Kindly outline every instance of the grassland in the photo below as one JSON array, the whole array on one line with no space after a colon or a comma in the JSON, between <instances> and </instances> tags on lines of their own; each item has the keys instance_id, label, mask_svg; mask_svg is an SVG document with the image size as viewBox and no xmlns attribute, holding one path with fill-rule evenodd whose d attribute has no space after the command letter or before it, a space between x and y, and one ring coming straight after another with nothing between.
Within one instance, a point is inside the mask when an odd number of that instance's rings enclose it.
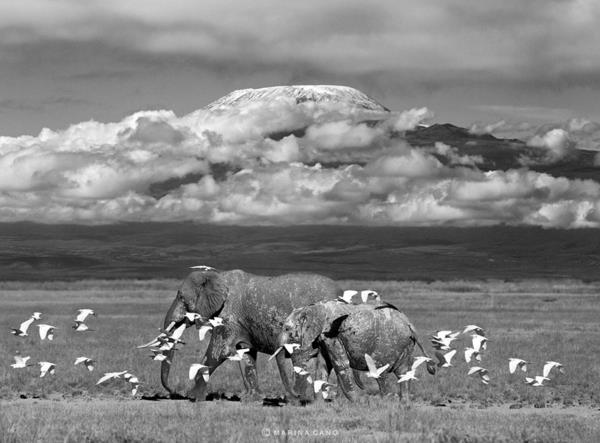
<instances>
[{"instance_id":1,"label":"grassland","mask_svg":"<svg viewBox=\"0 0 600 443\"><path fill-rule=\"evenodd\" d=\"M135 346L153 338L178 285L176 280L133 281L89 281L78 282L0 283L0 358L0 441L284 441L353 440L370 441L600 441L600 358L595 351L600 340L600 283L543 280L518 282L484 281L411 282L343 281L345 287L377 289L385 299L401 307L419 329L424 342L428 334L440 328L457 329L471 322L485 327L491 340L482 362L493 379L488 387L466 375L467 364L458 357L454 367L433 377L423 372L412 387L410 407L401 407L396 398L379 398L375 384L368 382L368 391L354 405L341 398L329 403L319 402L305 407L285 406L277 409L252 402L214 401L198 403L171 400L147 401L141 399L161 392L158 365ZM509 375L506 360L515 355L532 361L529 371L539 374L541 365L547 358L565 363L566 374L555 377L546 388L534 389L524 384L522 375ZM22 321L35 309L45 314L44 322L58 326L54 342L40 342L35 328L27 338L15 338L7 332ZM172 381L182 393L187 387L186 367L199 359L203 349L191 331L186 335L188 343L173 365ZM214 373L210 390L232 396L243 391L238 367L232 362L226 362ZM127 369L138 375L143 384L137 397L133 399L124 383L94 384L103 372ZM284 393L274 363L261 356L259 361L260 383L266 397L276 397ZM57 363L56 375L39 379L37 366L15 371L9 366L16 351L32 356L32 362L47 360ZM70 327L76 308L93 307L99 315L88 322L94 332L75 334ZM81 354L97 359L97 369L92 373L71 364ZM294 431L290 437L275 434L286 428Z\"/></svg>"}]
</instances>

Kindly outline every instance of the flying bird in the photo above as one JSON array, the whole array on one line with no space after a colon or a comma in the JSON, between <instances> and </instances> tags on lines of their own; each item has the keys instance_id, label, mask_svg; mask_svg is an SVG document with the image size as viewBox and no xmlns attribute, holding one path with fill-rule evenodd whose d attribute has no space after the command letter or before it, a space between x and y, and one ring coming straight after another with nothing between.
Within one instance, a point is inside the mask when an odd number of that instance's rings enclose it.
<instances>
[{"instance_id":1,"label":"flying bird","mask_svg":"<svg viewBox=\"0 0 600 443\"><path fill-rule=\"evenodd\" d=\"M487 343L488 339L485 337L477 334L473 334L471 335L472 339L472 348L477 352L487 349Z\"/></svg>"},{"instance_id":2,"label":"flying bird","mask_svg":"<svg viewBox=\"0 0 600 443\"><path fill-rule=\"evenodd\" d=\"M118 372L110 372L106 373L100 378L96 384L97 385L98 385L108 380L113 379L117 379L129 372L127 371L122 371Z\"/></svg>"},{"instance_id":3,"label":"flying bird","mask_svg":"<svg viewBox=\"0 0 600 443\"><path fill-rule=\"evenodd\" d=\"M209 324L203 324L198 330L199 336L199 340L202 341L205 339L207 332L213 329L213 326Z\"/></svg>"},{"instance_id":4,"label":"flying bird","mask_svg":"<svg viewBox=\"0 0 600 443\"><path fill-rule=\"evenodd\" d=\"M27 331L29 327L31 324L35 319L36 318L32 317L20 324L19 328L12 328L11 331L12 334L19 337L23 337L28 336Z\"/></svg>"},{"instance_id":5,"label":"flying bird","mask_svg":"<svg viewBox=\"0 0 600 443\"><path fill-rule=\"evenodd\" d=\"M151 349L152 353L153 353L151 356L153 360L158 361L164 361L169 364L171 364L171 362L166 355L162 353L164 352L158 349Z\"/></svg>"},{"instance_id":6,"label":"flying bird","mask_svg":"<svg viewBox=\"0 0 600 443\"><path fill-rule=\"evenodd\" d=\"M480 351L478 351L472 348L468 347L466 347L464 351L464 354L465 360L468 364L470 362L472 358L474 358L479 361L481 361L481 355Z\"/></svg>"},{"instance_id":7,"label":"flying bird","mask_svg":"<svg viewBox=\"0 0 600 443\"><path fill-rule=\"evenodd\" d=\"M241 349L237 349L235 354L227 357L229 360L236 361L242 361L243 358L245 353L249 352L251 350L248 348L245 348Z\"/></svg>"},{"instance_id":8,"label":"flying bird","mask_svg":"<svg viewBox=\"0 0 600 443\"><path fill-rule=\"evenodd\" d=\"M155 347L160 345L166 341L167 341L168 335L165 333L161 333L151 341L145 344L137 346L138 349L149 347Z\"/></svg>"},{"instance_id":9,"label":"flying bird","mask_svg":"<svg viewBox=\"0 0 600 443\"><path fill-rule=\"evenodd\" d=\"M440 353L442 352L436 351L435 354L438 359L438 362L437 366L446 368L452 366L451 361L457 351L458 350L454 349L444 354Z\"/></svg>"},{"instance_id":10,"label":"flying bird","mask_svg":"<svg viewBox=\"0 0 600 443\"><path fill-rule=\"evenodd\" d=\"M358 294L358 291L354 290L344 290L342 295L338 297L338 301L340 301L348 304L352 304L352 300L354 296Z\"/></svg>"},{"instance_id":11,"label":"flying bird","mask_svg":"<svg viewBox=\"0 0 600 443\"><path fill-rule=\"evenodd\" d=\"M522 359L518 358L509 358L509 371L512 375L519 367L523 372L527 372L527 366L528 362Z\"/></svg>"},{"instance_id":12,"label":"flying bird","mask_svg":"<svg viewBox=\"0 0 600 443\"><path fill-rule=\"evenodd\" d=\"M10 366L15 369L22 368L24 368L28 366L32 366L33 365L27 364L27 362L30 358L30 356L24 357L19 356L21 355L17 355L15 356L14 357L15 363L11 364Z\"/></svg>"},{"instance_id":13,"label":"flying bird","mask_svg":"<svg viewBox=\"0 0 600 443\"><path fill-rule=\"evenodd\" d=\"M378 369L374 360L370 355L365 353L364 357L368 368L367 377L374 378L378 378L387 370L390 365L386 364Z\"/></svg>"},{"instance_id":14,"label":"flying bird","mask_svg":"<svg viewBox=\"0 0 600 443\"><path fill-rule=\"evenodd\" d=\"M205 382L209 382L209 367L202 364L196 363L197 364L192 364L189 369L189 378L190 380L194 380L199 372L200 372Z\"/></svg>"},{"instance_id":15,"label":"flying bird","mask_svg":"<svg viewBox=\"0 0 600 443\"><path fill-rule=\"evenodd\" d=\"M77 323L83 323L85 320L89 315L96 316L94 310L86 308L78 310L78 314L75 319L76 324Z\"/></svg>"},{"instance_id":16,"label":"flying bird","mask_svg":"<svg viewBox=\"0 0 600 443\"><path fill-rule=\"evenodd\" d=\"M55 371L55 364L50 362L43 361L38 363L40 366L40 378L44 378L47 373L54 375Z\"/></svg>"},{"instance_id":17,"label":"flying bird","mask_svg":"<svg viewBox=\"0 0 600 443\"><path fill-rule=\"evenodd\" d=\"M132 396L135 396L138 390L139 386L140 383L138 378L134 375L130 373L124 373L123 377L131 386L131 392Z\"/></svg>"},{"instance_id":18,"label":"flying bird","mask_svg":"<svg viewBox=\"0 0 600 443\"><path fill-rule=\"evenodd\" d=\"M362 290L360 294L361 294L361 299L363 303L367 303L368 299L372 299L376 301L380 301L380 297L378 293L376 291L372 290Z\"/></svg>"},{"instance_id":19,"label":"flying bird","mask_svg":"<svg viewBox=\"0 0 600 443\"><path fill-rule=\"evenodd\" d=\"M216 271L216 269L212 267L204 265L198 265L196 266L191 266L190 269L195 269L205 271Z\"/></svg>"},{"instance_id":20,"label":"flying bird","mask_svg":"<svg viewBox=\"0 0 600 443\"><path fill-rule=\"evenodd\" d=\"M88 357L83 356L81 357L77 357L74 363L74 365L78 365L82 363L83 363L88 370L90 372L94 370L94 365L95 361Z\"/></svg>"},{"instance_id":21,"label":"flying bird","mask_svg":"<svg viewBox=\"0 0 600 443\"><path fill-rule=\"evenodd\" d=\"M482 383L487 384L489 383L490 379L489 374L487 369L477 366L476 366L469 368L468 375L472 375L476 374L480 376Z\"/></svg>"},{"instance_id":22,"label":"flying bird","mask_svg":"<svg viewBox=\"0 0 600 443\"><path fill-rule=\"evenodd\" d=\"M75 331L76 332L90 332L95 330L89 329L89 327L87 325L82 322L76 320L74 325L72 327Z\"/></svg>"},{"instance_id":23,"label":"flying bird","mask_svg":"<svg viewBox=\"0 0 600 443\"><path fill-rule=\"evenodd\" d=\"M466 325L464 329L462 333L462 334L466 334L470 332L474 332L476 334L483 336L485 336L485 332L484 329L479 326L475 325Z\"/></svg>"},{"instance_id":24,"label":"flying bird","mask_svg":"<svg viewBox=\"0 0 600 443\"><path fill-rule=\"evenodd\" d=\"M415 369L412 369L403 374L398 378L397 383L408 382L406 381L414 380L418 380L418 379L415 375Z\"/></svg>"},{"instance_id":25,"label":"flying bird","mask_svg":"<svg viewBox=\"0 0 600 443\"><path fill-rule=\"evenodd\" d=\"M328 389L335 386L329 383L325 380L314 380L313 385L313 389L315 394L316 394L322 391L324 392ZM325 395L324 398L326 398Z\"/></svg>"},{"instance_id":26,"label":"flying bird","mask_svg":"<svg viewBox=\"0 0 600 443\"><path fill-rule=\"evenodd\" d=\"M194 322L196 320L202 320L202 316L200 314L193 312L186 312L184 315L190 322Z\"/></svg>"},{"instance_id":27,"label":"flying bird","mask_svg":"<svg viewBox=\"0 0 600 443\"><path fill-rule=\"evenodd\" d=\"M223 326L223 319L220 317L214 317L210 319L208 319L208 321L212 326L213 328L219 326Z\"/></svg>"},{"instance_id":28,"label":"flying bird","mask_svg":"<svg viewBox=\"0 0 600 443\"><path fill-rule=\"evenodd\" d=\"M44 324L37 324L38 328L39 328L38 332L41 339L42 340L49 339L47 340L52 341L54 337L54 331L56 328L55 326Z\"/></svg>"},{"instance_id":29,"label":"flying bird","mask_svg":"<svg viewBox=\"0 0 600 443\"><path fill-rule=\"evenodd\" d=\"M415 357L413 363L411 367L411 370L414 371L422 364L426 362L431 362L432 360L431 358L422 356L417 356L419 357Z\"/></svg>"},{"instance_id":30,"label":"flying bird","mask_svg":"<svg viewBox=\"0 0 600 443\"><path fill-rule=\"evenodd\" d=\"M447 330L437 331L436 334L431 337L431 342L434 348L438 350L451 350L451 343L456 339L460 332L454 332Z\"/></svg>"},{"instance_id":31,"label":"flying bird","mask_svg":"<svg viewBox=\"0 0 600 443\"><path fill-rule=\"evenodd\" d=\"M543 371L543 377L547 377L554 368L558 369L559 373L564 373L564 368L562 364L558 362L554 361L548 361L544 364Z\"/></svg>"},{"instance_id":32,"label":"flying bird","mask_svg":"<svg viewBox=\"0 0 600 443\"><path fill-rule=\"evenodd\" d=\"M548 380L550 379L546 377L537 375L539 376L535 376L535 378L527 377L525 379L525 383L535 387L540 387L544 386L543 382Z\"/></svg>"},{"instance_id":33,"label":"flying bird","mask_svg":"<svg viewBox=\"0 0 600 443\"><path fill-rule=\"evenodd\" d=\"M42 313L40 312L35 312L32 314L32 318L35 320L41 320Z\"/></svg>"}]
</instances>

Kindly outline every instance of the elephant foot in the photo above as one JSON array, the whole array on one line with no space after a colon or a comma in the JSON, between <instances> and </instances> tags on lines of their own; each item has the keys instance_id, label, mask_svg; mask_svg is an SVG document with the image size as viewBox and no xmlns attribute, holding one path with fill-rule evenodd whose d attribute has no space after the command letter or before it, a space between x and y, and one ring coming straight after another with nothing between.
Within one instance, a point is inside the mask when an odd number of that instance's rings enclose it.
<instances>
[{"instance_id":1,"label":"elephant foot","mask_svg":"<svg viewBox=\"0 0 600 443\"><path fill-rule=\"evenodd\" d=\"M261 391L255 390L250 390L252 391L247 391L243 394L241 396L241 401L244 402L261 402L264 400L264 396Z\"/></svg>"},{"instance_id":2,"label":"elephant foot","mask_svg":"<svg viewBox=\"0 0 600 443\"><path fill-rule=\"evenodd\" d=\"M176 392L170 392L169 395L169 399L174 400L180 400L189 399L189 397L182 395Z\"/></svg>"}]
</instances>

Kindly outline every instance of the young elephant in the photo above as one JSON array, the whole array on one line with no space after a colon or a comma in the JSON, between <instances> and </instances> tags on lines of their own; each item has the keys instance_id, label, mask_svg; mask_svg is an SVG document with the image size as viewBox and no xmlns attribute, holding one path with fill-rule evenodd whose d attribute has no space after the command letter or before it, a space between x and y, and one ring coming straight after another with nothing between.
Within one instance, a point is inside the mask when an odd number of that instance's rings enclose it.
<instances>
[{"instance_id":1,"label":"young elephant","mask_svg":"<svg viewBox=\"0 0 600 443\"><path fill-rule=\"evenodd\" d=\"M391 304L370 305L364 304L354 305L329 300L293 310L284 323L279 339L279 345L294 343L301 345L290 355L294 366L305 368L307 361L321 351L329 367L335 370L340 387L349 400L354 401L356 397L355 381L362 387L359 381L351 376L352 370L368 371L364 355L369 353L378 367L389 364L388 368L377 380L382 395L387 393L386 378L389 373L393 373L398 377L409 369L413 360L413 350L416 343L425 356L427 355L417 339L415 329L406 316ZM311 400L307 396L307 376L296 375L294 392L305 394L303 400ZM431 373L435 373L435 365L428 365L427 369ZM399 393L402 399L403 382Z\"/></svg>"}]
</instances>

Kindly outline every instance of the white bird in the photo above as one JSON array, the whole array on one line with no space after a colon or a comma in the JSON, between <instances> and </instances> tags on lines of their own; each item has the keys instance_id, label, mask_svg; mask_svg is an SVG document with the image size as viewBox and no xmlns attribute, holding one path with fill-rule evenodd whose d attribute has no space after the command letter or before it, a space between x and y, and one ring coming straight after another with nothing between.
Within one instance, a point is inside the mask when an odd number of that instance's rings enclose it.
<instances>
[{"instance_id":1,"label":"white bird","mask_svg":"<svg viewBox=\"0 0 600 443\"><path fill-rule=\"evenodd\" d=\"M212 267L204 265L198 265L196 266L191 266L190 269L196 269L204 271L215 271L216 269Z\"/></svg>"},{"instance_id":2,"label":"white bird","mask_svg":"<svg viewBox=\"0 0 600 443\"><path fill-rule=\"evenodd\" d=\"M51 341L52 341L54 337L54 331L57 327L45 324L38 324L39 331L39 335L42 341L43 340L47 339Z\"/></svg>"},{"instance_id":3,"label":"white bird","mask_svg":"<svg viewBox=\"0 0 600 443\"><path fill-rule=\"evenodd\" d=\"M434 348L438 350L451 350L451 343L456 339L460 332L454 332L447 330L437 331L435 335L432 336L431 341Z\"/></svg>"},{"instance_id":4,"label":"white bird","mask_svg":"<svg viewBox=\"0 0 600 443\"><path fill-rule=\"evenodd\" d=\"M488 339L485 337L477 334L473 334L471 335L472 339L472 348L477 352L487 349L487 343Z\"/></svg>"},{"instance_id":5,"label":"white bird","mask_svg":"<svg viewBox=\"0 0 600 443\"><path fill-rule=\"evenodd\" d=\"M462 333L462 334L466 334L470 332L474 332L476 334L483 336L485 336L485 332L484 329L479 326L475 325L466 325L464 329Z\"/></svg>"},{"instance_id":6,"label":"white bird","mask_svg":"<svg viewBox=\"0 0 600 443\"><path fill-rule=\"evenodd\" d=\"M242 361L243 358L245 353L249 352L251 350L248 348L245 348L241 349L237 349L235 354L227 357L229 360L236 361Z\"/></svg>"},{"instance_id":7,"label":"white bird","mask_svg":"<svg viewBox=\"0 0 600 443\"><path fill-rule=\"evenodd\" d=\"M380 297L376 291L372 290L362 290L360 294L361 294L361 299L363 303L367 303L368 299L372 299L376 301L380 301Z\"/></svg>"},{"instance_id":8,"label":"white bird","mask_svg":"<svg viewBox=\"0 0 600 443\"><path fill-rule=\"evenodd\" d=\"M32 318L35 320L41 320L42 313L37 311L32 314Z\"/></svg>"},{"instance_id":9,"label":"white bird","mask_svg":"<svg viewBox=\"0 0 600 443\"><path fill-rule=\"evenodd\" d=\"M189 369L189 378L190 380L194 380L199 372L200 372L205 382L209 382L209 367L202 364L196 363L197 364L192 364Z\"/></svg>"},{"instance_id":10,"label":"white bird","mask_svg":"<svg viewBox=\"0 0 600 443\"><path fill-rule=\"evenodd\" d=\"M54 375L55 371L55 364L50 362L43 361L37 363L40 365L40 369L41 373L40 374L40 378L42 378L48 373Z\"/></svg>"},{"instance_id":11,"label":"white bird","mask_svg":"<svg viewBox=\"0 0 600 443\"><path fill-rule=\"evenodd\" d=\"M314 380L313 385L313 389L315 394L316 394L330 387L334 387L335 386L329 383L325 380Z\"/></svg>"},{"instance_id":12,"label":"white bird","mask_svg":"<svg viewBox=\"0 0 600 443\"><path fill-rule=\"evenodd\" d=\"M406 382L410 380L418 380L418 379L415 375L415 369L412 369L403 374L399 377L397 383L399 383Z\"/></svg>"},{"instance_id":13,"label":"white bird","mask_svg":"<svg viewBox=\"0 0 600 443\"><path fill-rule=\"evenodd\" d=\"M450 351L445 354L443 354L440 352L435 352L436 357L438 358L438 362L437 366L446 368L452 366L451 361L457 351L456 349Z\"/></svg>"},{"instance_id":14,"label":"white bird","mask_svg":"<svg viewBox=\"0 0 600 443\"><path fill-rule=\"evenodd\" d=\"M206 325L202 325L198 330L199 336L199 340L202 341L205 339L207 332L213 329L213 326L209 324L204 324Z\"/></svg>"},{"instance_id":15,"label":"white bird","mask_svg":"<svg viewBox=\"0 0 600 443\"><path fill-rule=\"evenodd\" d=\"M157 349L151 349L152 353L153 353L151 356L154 361L164 361L169 364L172 362L168 359L168 358L161 350Z\"/></svg>"},{"instance_id":16,"label":"white bird","mask_svg":"<svg viewBox=\"0 0 600 443\"><path fill-rule=\"evenodd\" d=\"M83 308L85 309L80 309L78 310L78 314L75 319L75 322L78 322L83 323L85 320L89 315L96 316L94 310L87 308Z\"/></svg>"},{"instance_id":17,"label":"white bird","mask_svg":"<svg viewBox=\"0 0 600 443\"><path fill-rule=\"evenodd\" d=\"M472 358L474 358L479 361L481 361L481 355L480 351L476 351L475 349L469 347L465 347L464 354L465 360L468 364L470 362Z\"/></svg>"},{"instance_id":18,"label":"white bird","mask_svg":"<svg viewBox=\"0 0 600 443\"><path fill-rule=\"evenodd\" d=\"M358 294L358 291L354 290L344 290L342 295L338 297L338 301L340 301L348 304L352 304L352 300L354 296Z\"/></svg>"},{"instance_id":19,"label":"white bird","mask_svg":"<svg viewBox=\"0 0 600 443\"><path fill-rule=\"evenodd\" d=\"M385 365L379 368L376 367L376 364L374 360L370 355L365 353L364 357L368 368L367 377L374 378L378 378L387 370L390 365L389 364L385 364Z\"/></svg>"},{"instance_id":20,"label":"white bird","mask_svg":"<svg viewBox=\"0 0 600 443\"><path fill-rule=\"evenodd\" d=\"M202 318L203 317L199 314L194 312L187 312L183 315L191 322L193 322L196 320L201 320Z\"/></svg>"},{"instance_id":21,"label":"white bird","mask_svg":"<svg viewBox=\"0 0 600 443\"><path fill-rule=\"evenodd\" d=\"M269 357L269 360L271 360L280 352L284 349L290 354L293 354L295 350L299 348L301 344L293 343L287 343L282 346L276 349L274 353Z\"/></svg>"},{"instance_id":22,"label":"white bird","mask_svg":"<svg viewBox=\"0 0 600 443\"><path fill-rule=\"evenodd\" d=\"M15 363L10 365L12 367L16 369L19 368L24 368L28 366L32 366L29 364L27 364L27 362L30 358L30 356L24 357L19 356L21 355L18 355L14 356Z\"/></svg>"},{"instance_id":23,"label":"white bird","mask_svg":"<svg viewBox=\"0 0 600 443\"><path fill-rule=\"evenodd\" d=\"M223 319L219 317L214 317L210 319L208 319L208 321L213 327L222 326L223 324Z\"/></svg>"},{"instance_id":24,"label":"white bird","mask_svg":"<svg viewBox=\"0 0 600 443\"><path fill-rule=\"evenodd\" d=\"M138 390L140 384L139 380L136 376L128 372L123 375L123 377L131 386L131 392L132 396L135 396Z\"/></svg>"},{"instance_id":25,"label":"white bird","mask_svg":"<svg viewBox=\"0 0 600 443\"><path fill-rule=\"evenodd\" d=\"M436 333L431 337L436 340L441 340L445 338L450 338L455 339L459 336L459 332L454 332L450 330L439 330L441 331L436 331Z\"/></svg>"},{"instance_id":26,"label":"white bird","mask_svg":"<svg viewBox=\"0 0 600 443\"><path fill-rule=\"evenodd\" d=\"M72 326L72 327L75 331L76 332L89 332L94 330L90 329L89 328L86 324L85 324L82 322L75 321L75 325Z\"/></svg>"},{"instance_id":27,"label":"white bird","mask_svg":"<svg viewBox=\"0 0 600 443\"><path fill-rule=\"evenodd\" d=\"M490 380L489 374L487 369L477 366L476 366L469 368L468 375L472 375L475 374L479 375L481 380L483 384L488 384Z\"/></svg>"},{"instance_id":28,"label":"white bird","mask_svg":"<svg viewBox=\"0 0 600 443\"><path fill-rule=\"evenodd\" d=\"M36 318L32 317L25 321L20 324L19 328L13 328L11 329L11 333L17 336L22 337L28 336L27 331L28 329L31 324L35 319Z\"/></svg>"},{"instance_id":29,"label":"white bird","mask_svg":"<svg viewBox=\"0 0 600 443\"><path fill-rule=\"evenodd\" d=\"M94 365L95 361L88 357L83 356L81 357L77 357L73 365L77 365L83 363L90 372L94 370Z\"/></svg>"},{"instance_id":30,"label":"white bird","mask_svg":"<svg viewBox=\"0 0 600 443\"><path fill-rule=\"evenodd\" d=\"M560 373L564 373L564 368L562 364L558 362L554 361L548 361L544 364L543 371L543 377L548 377L548 376L552 370L552 369L556 368L558 369Z\"/></svg>"},{"instance_id":31,"label":"white bird","mask_svg":"<svg viewBox=\"0 0 600 443\"><path fill-rule=\"evenodd\" d=\"M117 379L129 372L127 371L121 371L119 372L110 372L106 373L100 378L96 384L97 385L102 383L110 379Z\"/></svg>"},{"instance_id":32,"label":"white bird","mask_svg":"<svg viewBox=\"0 0 600 443\"><path fill-rule=\"evenodd\" d=\"M414 371L422 364L425 362L431 362L432 360L431 358L422 356L417 356L419 357L415 357L413 363L411 367L411 370Z\"/></svg>"},{"instance_id":33,"label":"white bird","mask_svg":"<svg viewBox=\"0 0 600 443\"><path fill-rule=\"evenodd\" d=\"M550 379L546 377L537 375L539 376L535 376L535 378L527 377L525 379L525 383L535 387L540 387L544 386L543 382Z\"/></svg>"},{"instance_id":34,"label":"white bird","mask_svg":"<svg viewBox=\"0 0 600 443\"><path fill-rule=\"evenodd\" d=\"M527 370L527 366L528 362L522 359L516 358L509 358L509 371L512 375L519 367L521 371L526 372Z\"/></svg>"}]
</instances>

